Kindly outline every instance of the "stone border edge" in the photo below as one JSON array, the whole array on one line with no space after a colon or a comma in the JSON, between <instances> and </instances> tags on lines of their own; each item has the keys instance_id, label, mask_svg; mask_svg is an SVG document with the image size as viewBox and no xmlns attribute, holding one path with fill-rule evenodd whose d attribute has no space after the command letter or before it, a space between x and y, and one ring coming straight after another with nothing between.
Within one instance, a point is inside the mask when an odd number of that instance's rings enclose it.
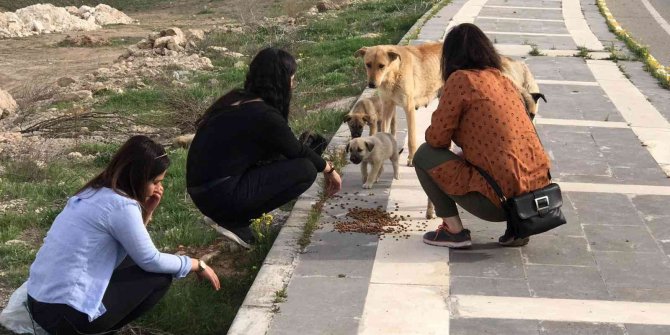
<instances>
[{"instance_id":1,"label":"stone border edge","mask_svg":"<svg viewBox=\"0 0 670 335\"><path fill-rule=\"evenodd\" d=\"M622 40L633 53L637 54L639 50L647 50L644 46L635 40L616 20L608 8L605 0L596 0L596 4L604 17L608 26L615 36ZM649 67L651 75L655 77L666 88L670 88L670 67L660 64L656 58L647 51L643 51L642 56L644 64Z\"/></svg>"},{"instance_id":2,"label":"stone border edge","mask_svg":"<svg viewBox=\"0 0 670 335\"><path fill-rule=\"evenodd\" d=\"M286 288L297 265L297 258L300 248L298 241L303 233L307 219L312 207L318 200L323 177L320 173L313 185L304 193L300 196L275 241L236 315L227 334L232 335L266 334L269 329L276 310L275 295ZM441 0L424 13L400 40L399 45L406 45L417 35L423 25L442 8L453 0ZM350 137L347 124L342 124L330 140L327 150L336 150L346 145ZM366 88L361 94L357 100L373 96L376 90Z\"/></svg>"}]
</instances>

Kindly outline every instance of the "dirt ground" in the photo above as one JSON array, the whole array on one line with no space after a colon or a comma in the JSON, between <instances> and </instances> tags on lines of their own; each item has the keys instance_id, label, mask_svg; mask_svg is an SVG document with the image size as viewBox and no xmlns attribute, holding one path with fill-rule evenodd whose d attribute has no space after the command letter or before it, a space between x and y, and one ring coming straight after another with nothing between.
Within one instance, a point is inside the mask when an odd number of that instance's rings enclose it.
<instances>
[{"instance_id":1,"label":"dirt ground","mask_svg":"<svg viewBox=\"0 0 670 335\"><path fill-rule=\"evenodd\" d=\"M38 82L53 82L62 77L87 74L99 68L108 66L121 55L127 46L122 45L111 47L84 48L76 47L56 47L69 33L56 33L20 38L0 40L0 88L12 93L23 85ZM107 26L99 30L87 32L70 32L69 35L85 34L109 39L116 38L143 38L150 32L176 26L184 29L193 28L206 30L231 21L248 22L267 16L290 14L305 7L307 2L283 0L287 5L283 5L281 0L249 0L199 1L177 1L164 8L126 13L140 24Z\"/></svg>"}]
</instances>

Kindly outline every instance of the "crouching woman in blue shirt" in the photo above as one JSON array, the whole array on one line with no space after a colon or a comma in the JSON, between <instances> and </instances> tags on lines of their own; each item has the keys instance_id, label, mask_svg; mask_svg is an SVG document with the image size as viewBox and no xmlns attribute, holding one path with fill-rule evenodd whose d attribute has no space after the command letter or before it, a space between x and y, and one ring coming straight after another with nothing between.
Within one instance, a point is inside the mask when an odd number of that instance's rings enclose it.
<instances>
[{"instance_id":1,"label":"crouching woman in blue shirt","mask_svg":"<svg viewBox=\"0 0 670 335\"><path fill-rule=\"evenodd\" d=\"M163 195L162 181L170 162L162 146L144 136L133 136L120 148L104 171L90 181L68 201L64 209L55 219L30 269L28 284L28 305L34 321L51 334L103 334L116 331L152 308L168 290L173 278L181 278L192 272L209 281L216 290L220 289L219 279L212 269L198 259L158 252L145 228Z\"/></svg>"}]
</instances>

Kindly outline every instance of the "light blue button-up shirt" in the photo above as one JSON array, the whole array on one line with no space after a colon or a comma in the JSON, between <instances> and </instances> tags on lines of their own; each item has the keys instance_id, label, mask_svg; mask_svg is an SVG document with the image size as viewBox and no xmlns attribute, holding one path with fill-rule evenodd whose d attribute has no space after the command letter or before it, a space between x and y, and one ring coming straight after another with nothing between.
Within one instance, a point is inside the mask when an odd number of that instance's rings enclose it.
<instances>
[{"instance_id":1,"label":"light blue button-up shirt","mask_svg":"<svg viewBox=\"0 0 670 335\"><path fill-rule=\"evenodd\" d=\"M96 190L89 189L70 198L64 209L55 219L31 267L28 282L28 294L39 302L66 304L79 311L88 315L90 322L106 312L102 300L113 271L127 255L141 268L147 272L172 274L177 278L182 278L190 272L191 262L189 257L159 252L153 243L144 225L139 204L134 200L121 195L108 188L103 188Z\"/></svg>"}]
</instances>

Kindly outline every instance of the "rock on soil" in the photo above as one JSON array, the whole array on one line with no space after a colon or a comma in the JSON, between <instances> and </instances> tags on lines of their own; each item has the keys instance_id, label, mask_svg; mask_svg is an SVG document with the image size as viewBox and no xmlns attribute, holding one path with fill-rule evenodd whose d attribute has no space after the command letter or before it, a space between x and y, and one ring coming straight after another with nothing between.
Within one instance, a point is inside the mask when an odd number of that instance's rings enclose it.
<instances>
[{"instance_id":1,"label":"rock on soil","mask_svg":"<svg viewBox=\"0 0 670 335\"><path fill-rule=\"evenodd\" d=\"M17 103L16 102L9 93L1 89L0 90L0 120L12 114L16 111L17 107Z\"/></svg>"},{"instance_id":2,"label":"rock on soil","mask_svg":"<svg viewBox=\"0 0 670 335\"><path fill-rule=\"evenodd\" d=\"M0 13L0 38L5 38L24 37L34 35L59 32L74 31L88 31L100 29L101 25L114 24L129 24L134 21L123 13L109 6L102 4L94 7L83 6L75 11L72 7L57 7L51 4L37 4L20 9L15 12L8 12Z\"/></svg>"},{"instance_id":3,"label":"rock on soil","mask_svg":"<svg viewBox=\"0 0 670 335\"><path fill-rule=\"evenodd\" d=\"M67 35L64 39L60 44L60 45L68 47L68 46L81 47L87 47L104 46L112 44L107 38L88 35L74 35L76 36Z\"/></svg>"}]
</instances>

